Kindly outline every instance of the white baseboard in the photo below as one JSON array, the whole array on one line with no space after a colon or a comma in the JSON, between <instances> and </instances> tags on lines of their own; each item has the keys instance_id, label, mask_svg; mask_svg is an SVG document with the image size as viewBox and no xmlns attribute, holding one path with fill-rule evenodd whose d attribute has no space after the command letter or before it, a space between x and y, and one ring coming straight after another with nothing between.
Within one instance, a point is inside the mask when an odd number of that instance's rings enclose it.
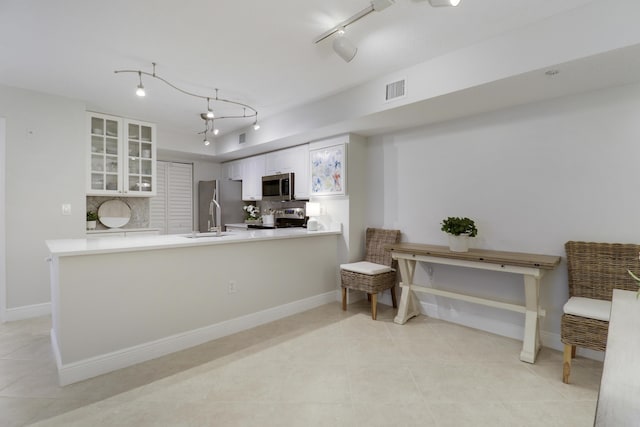
<instances>
[{"instance_id":1,"label":"white baseboard","mask_svg":"<svg viewBox=\"0 0 640 427\"><path fill-rule=\"evenodd\" d=\"M243 316L139 345L91 358L67 364L62 364L58 345L54 332L51 333L52 345L58 366L59 382L61 386L69 384L126 367L201 344L295 314L335 301L335 291L326 293Z\"/></svg>"},{"instance_id":2,"label":"white baseboard","mask_svg":"<svg viewBox=\"0 0 640 427\"><path fill-rule=\"evenodd\" d=\"M436 304L420 301L420 311L424 315L492 333L498 335L507 337L519 340L523 340L523 330L522 326L468 313L443 309ZM540 332L542 346L561 351L564 349L564 345L561 341L560 334L546 331ZM601 352L583 348L577 348L577 355L590 359L604 361L604 352ZM391 297L388 293L384 293L377 302L392 306Z\"/></svg>"},{"instance_id":3,"label":"white baseboard","mask_svg":"<svg viewBox=\"0 0 640 427\"><path fill-rule=\"evenodd\" d=\"M31 305L12 308L7 308L5 313L4 320L6 322L22 320L32 318L43 316L51 314L51 302L44 303Z\"/></svg>"}]
</instances>

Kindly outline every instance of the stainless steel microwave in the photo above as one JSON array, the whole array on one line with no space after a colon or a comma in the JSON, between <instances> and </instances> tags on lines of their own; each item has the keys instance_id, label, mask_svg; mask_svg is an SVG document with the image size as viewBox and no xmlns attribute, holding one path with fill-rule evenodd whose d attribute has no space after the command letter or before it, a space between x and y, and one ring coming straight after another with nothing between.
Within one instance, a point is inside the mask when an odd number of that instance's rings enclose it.
<instances>
[{"instance_id":1,"label":"stainless steel microwave","mask_svg":"<svg viewBox=\"0 0 640 427\"><path fill-rule=\"evenodd\" d=\"M262 179L262 200L273 201L289 201L294 199L294 173L286 173L277 175L263 176Z\"/></svg>"}]
</instances>

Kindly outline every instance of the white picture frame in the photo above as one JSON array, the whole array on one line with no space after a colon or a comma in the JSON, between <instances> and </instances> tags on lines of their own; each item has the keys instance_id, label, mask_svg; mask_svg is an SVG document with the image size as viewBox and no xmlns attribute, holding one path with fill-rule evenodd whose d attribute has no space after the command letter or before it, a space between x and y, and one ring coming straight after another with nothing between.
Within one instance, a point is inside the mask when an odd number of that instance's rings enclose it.
<instances>
[{"instance_id":1,"label":"white picture frame","mask_svg":"<svg viewBox=\"0 0 640 427\"><path fill-rule=\"evenodd\" d=\"M309 151L311 183L311 196L336 195L346 195L346 148L345 144L340 144L336 145L315 149Z\"/></svg>"}]
</instances>

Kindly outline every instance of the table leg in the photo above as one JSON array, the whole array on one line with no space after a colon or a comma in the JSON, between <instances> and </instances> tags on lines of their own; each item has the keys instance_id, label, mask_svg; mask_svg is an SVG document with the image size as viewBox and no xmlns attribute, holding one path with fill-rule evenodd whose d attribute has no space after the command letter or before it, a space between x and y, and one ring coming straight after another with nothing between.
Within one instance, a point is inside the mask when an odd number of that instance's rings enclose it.
<instances>
[{"instance_id":1,"label":"table leg","mask_svg":"<svg viewBox=\"0 0 640 427\"><path fill-rule=\"evenodd\" d=\"M525 322L523 343L523 347L520 356L520 360L530 363L534 363L540 347L539 316L539 294L540 276L524 275L525 299Z\"/></svg>"},{"instance_id":2,"label":"table leg","mask_svg":"<svg viewBox=\"0 0 640 427\"><path fill-rule=\"evenodd\" d=\"M420 314L416 301L417 299L414 295L411 287L415 270L416 261L402 258L397 259L401 277L401 284L400 284L402 291L397 315L394 319L394 323L403 324L407 322L407 320Z\"/></svg>"}]
</instances>

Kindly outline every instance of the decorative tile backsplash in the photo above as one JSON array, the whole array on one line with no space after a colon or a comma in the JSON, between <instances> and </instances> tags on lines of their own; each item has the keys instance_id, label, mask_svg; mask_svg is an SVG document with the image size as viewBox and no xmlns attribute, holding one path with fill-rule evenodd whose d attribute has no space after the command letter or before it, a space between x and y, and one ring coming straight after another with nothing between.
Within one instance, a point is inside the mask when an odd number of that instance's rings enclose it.
<instances>
[{"instance_id":1,"label":"decorative tile backsplash","mask_svg":"<svg viewBox=\"0 0 640 427\"><path fill-rule=\"evenodd\" d=\"M148 228L150 220L150 199L146 197L109 197L87 196L86 201L86 205L87 211L93 211L97 212L101 204L109 200L119 200L127 204L131 209L131 219L122 229L133 228ZM109 229L98 221L96 229L100 230Z\"/></svg>"},{"instance_id":2,"label":"decorative tile backsplash","mask_svg":"<svg viewBox=\"0 0 640 427\"><path fill-rule=\"evenodd\" d=\"M275 201L259 201L256 203L260 209L260 213L263 214L267 213L267 210L275 210L287 208L305 208L306 201L299 201L294 201L281 202Z\"/></svg>"}]
</instances>

